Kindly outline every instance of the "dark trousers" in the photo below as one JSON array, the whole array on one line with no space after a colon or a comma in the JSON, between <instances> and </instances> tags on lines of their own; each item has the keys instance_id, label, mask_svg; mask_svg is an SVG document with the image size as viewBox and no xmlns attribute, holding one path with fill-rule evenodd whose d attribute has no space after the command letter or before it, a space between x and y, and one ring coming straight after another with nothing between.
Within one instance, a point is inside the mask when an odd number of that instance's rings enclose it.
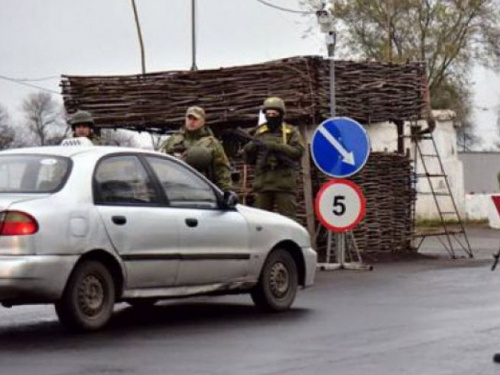
<instances>
[{"instance_id":1,"label":"dark trousers","mask_svg":"<svg viewBox=\"0 0 500 375\"><path fill-rule=\"evenodd\" d=\"M295 220L296 218L297 205L296 194L289 192L264 192L260 193L256 193L255 198L255 207L270 211L274 211L274 207L276 206L276 211L280 214L288 217Z\"/></svg>"}]
</instances>

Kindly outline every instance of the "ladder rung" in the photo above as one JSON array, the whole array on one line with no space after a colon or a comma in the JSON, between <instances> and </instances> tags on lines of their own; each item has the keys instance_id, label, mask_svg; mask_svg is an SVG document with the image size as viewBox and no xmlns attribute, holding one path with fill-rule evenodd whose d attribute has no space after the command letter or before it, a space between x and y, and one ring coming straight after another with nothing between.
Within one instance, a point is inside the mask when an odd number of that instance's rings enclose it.
<instances>
[{"instance_id":1,"label":"ladder rung","mask_svg":"<svg viewBox=\"0 0 500 375\"><path fill-rule=\"evenodd\" d=\"M448 215L453 214L458 216L457 212L455 211L442 211L441 214L446 215Z\"/></svg>"},{"instance_id":2,"label":"ladder rung","mask_svg":"<svg viewBox=\"0 0 500 375\"><path fill-rule=\"evenodd\" d=\"M465 232L461 230L450 230L446 231L437 231L414 233L413 237L422 237L431 236L450 235L454 236L452 235L464 234Z\"/></svg>"},{"instance_id":3,"label":"ladder rung","mask_svg":"<svg viewBox=\"0 0 500 375\"><path fill-rule=\"evenodd\" d=\"M429 174L423 173L419 173L415 175L418 177L447 177L447 175L445 174Z\"/></svg>"},{"instance_id":4,"label":"ladder rung","mask_svg":"<svg viewBox=\"0 0 500 375\"><path fill-rule=\"evenodd\" d=\"M440 193L424 192L417 192L417 194L422 195L426 195L443 196L447 196L451 197L453 195L449 193Z\"/></svg>"},{"instance_id":5,"label":"ladder rung","mask_svg":"<svg viewBox=\"0 0 500 375\"><path fill-rule=\"evenodd\" d=\"M419 154L423 157L436 157L436 158L440 156L436 154Z\"/></svg>"},{"instance_id":6,"label":"ladder rung","mask_svg":"<svg viewBox=\"0 0 500 375\"><path fill-rule=\"evenodd\" d=\"M425 139L431 139L433 138L432 135L405 135L401 137L404 138L405 138L420 139L418 140Z\"/></svg>"}]
</instances>

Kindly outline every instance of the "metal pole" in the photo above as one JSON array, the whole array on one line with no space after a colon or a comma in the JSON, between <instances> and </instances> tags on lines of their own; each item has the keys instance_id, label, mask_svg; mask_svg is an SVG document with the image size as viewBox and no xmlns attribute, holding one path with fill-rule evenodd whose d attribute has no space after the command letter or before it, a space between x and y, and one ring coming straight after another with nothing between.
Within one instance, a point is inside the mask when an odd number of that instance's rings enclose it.
<instances>
[{"instance_id":1,"label":"metal pole","mask_svg":"<svg viewBox=\"0 0 500 375\"><path fill-rule=\"evenodd\" d=\"M196 65L196 0L192 0L192 8L191 6L192 14L192 44L192 63L191 70L194 71L198 70L197 66Z\"/></svg>"},{"instance_id":2,"label":"metal pole","mask_svg":"<svg viewBox=\"0 0 500 375\"><path fill-rule=\"evenodd\" d=\"M360 264L360 265L350 262L346 262L346 253L348 244L346 233L335 233L332 235L332 231L327 229L327 245L326 264L319 264L319 269L325 270L348 269L372 269ZM326 35L326 42L329 62L330 76L330 80L329 84L330 88L330 114L332 118L336 116L335 77L335 67L334 56L336 41L336 34L332 25L330 25L330 29ZM334 236L335 240L336 258L337 263L330 263L330 256L332 245L332 237ZM327 1L323 0L322 5L322 10L325 10L326 2ZM354 246L356 246L354 236L352 235ZM359 250L358 255L360 259Z\"/></svg>"},{"instance_id":3,"label":"metal pole","mask_svg":"<svg viewBox=\"0 0 500 375\"><path fill-rule=\"evenodd\" d=\"M329 60L330 70L330 114L332 118L336 116L336 109L335 86L335 64L334 60L335 40L335 33L332 31L330 31L327 36L327 47ZM345 233L336 233L335 235L337 262L339 263L339 267L343 268L344 264L345 254ZM331 241L331 235L328 236L328 241ZM331 244L328 244L328 247L331 248Z\"/></svg>"},{"instance_id":4,"label":"metal pole","mask_svg":"<svg viewBox=\"0 0 500 375\"><path fill-rule=\"evenodd\" d=\"M336 111L335 87L335 74L334 51L334 39L335 37L334 32L330 32L327 38L328 38L327 43L328 55L330 62L330 111L331 117L335 117Z\"/></svg>"}]
</instances>

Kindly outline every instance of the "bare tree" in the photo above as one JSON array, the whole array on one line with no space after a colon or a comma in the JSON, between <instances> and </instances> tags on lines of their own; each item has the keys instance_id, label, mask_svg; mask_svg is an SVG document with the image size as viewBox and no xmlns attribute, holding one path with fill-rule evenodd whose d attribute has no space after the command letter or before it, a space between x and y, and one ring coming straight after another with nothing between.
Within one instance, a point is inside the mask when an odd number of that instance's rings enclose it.
<instances>
[{"instance_id":1,"label":"bare tree","mask_svg":"<svg viewBox=\"0 0 500 375\"><path fill-rule=\"evenodd\" d=\"M134 139L134 134L128 132L124 130L108 129L102 129L101 132L101 140L104 145L118 146L127 147L135 147L136 143Z\"/></svg>"},{"instance_id":2,"label":"bare tree","mask_svg":"<svg viewBox=\"0 0 500 375\"><path fill-rule=\"evenodd\" d=\"M9 148L14 145L15 136L15 132L13 128L10 123L10 118L8 113L6 109L0 104L0 148L1 150Z\"/></svg>"},{"instance_id":3,"label":"bare tree","mask_svg":"<svg viewBox=\"0 0 500 375\"><path fill-rule=\"evenodd\" d=\"M26 145L44 145L57 144L69 133L70 129L64 119L64 111L62 105L52 98L51 94L44 92L37 92L29 95L24 101L22 106L25 116L24 140Z\"/></svg>"}]
</instances>

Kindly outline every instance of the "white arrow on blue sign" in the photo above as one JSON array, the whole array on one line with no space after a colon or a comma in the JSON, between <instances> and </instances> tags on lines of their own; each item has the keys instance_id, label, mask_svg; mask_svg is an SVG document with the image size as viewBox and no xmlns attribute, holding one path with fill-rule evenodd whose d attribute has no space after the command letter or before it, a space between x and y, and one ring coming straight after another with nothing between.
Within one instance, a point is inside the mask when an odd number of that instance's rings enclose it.
<instances>
[{"instance_id":1,"label":"white arrow on blue sign","mask_svg":"<svg viewBox=\"0 0 500 375\"><path fill-rule=\"evenodd\" d=\"M366 131L361 124L352 119L345 117L337 117L326 120L318 126L313 135L311 143L311 151L313 160L317 167L325 174L335 178L343 178L353 175L361 170L364 166L369 157L370 149L369 138Z\"/></svg>"}]
</instances>

